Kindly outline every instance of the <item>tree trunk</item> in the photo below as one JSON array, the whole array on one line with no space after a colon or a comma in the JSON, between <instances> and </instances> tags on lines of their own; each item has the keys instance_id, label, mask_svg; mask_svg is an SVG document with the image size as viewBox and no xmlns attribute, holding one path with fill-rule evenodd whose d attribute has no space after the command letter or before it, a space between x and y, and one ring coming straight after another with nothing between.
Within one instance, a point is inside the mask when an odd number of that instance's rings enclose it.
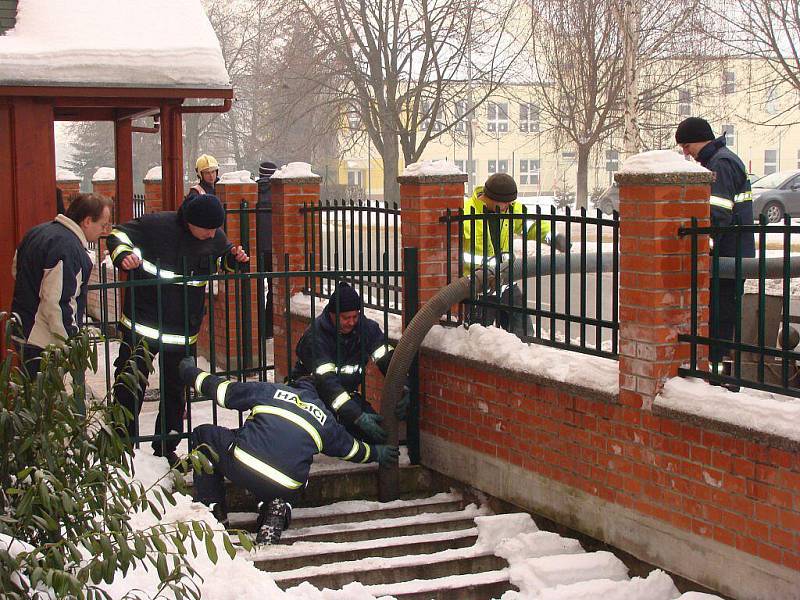
<instances>
[{"instance_id":1,"label":"tree trunk","mask_svg":"<svg viewBox=\"0 0 800 600\"><path fill-rule=\"evenodd\" d=\"M387 133L384 137L384 146L382 156L384 173L383 178L384 199L388 204L395 203L399 204L400 198L399 185L397 181L399 160L399 142L397 134L393 133Z\"/></svg>"},{"instance_id":2,"label":"tree trunk","mask_svg":"<svg viewBox=\"0 0 800 600\"><path fill-rule=\"evenodd\" d=\"M589 159L591 148L589 144L583 145L579 144L577 147L577 171L576 194L576 208L588 208L588 173Z\"/></svg>"}]
</instances>

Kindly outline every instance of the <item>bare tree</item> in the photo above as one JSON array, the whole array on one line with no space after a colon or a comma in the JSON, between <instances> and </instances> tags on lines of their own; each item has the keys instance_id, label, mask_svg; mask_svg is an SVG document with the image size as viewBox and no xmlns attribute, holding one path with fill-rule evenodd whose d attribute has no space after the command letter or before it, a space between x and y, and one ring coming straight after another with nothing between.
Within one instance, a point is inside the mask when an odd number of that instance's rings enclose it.
<instances>
[{"instance_id":1,"label":"bare tree","mask_svg":"<svg viewBox=\"0 0 800 600\"><path fill-rule=\"evenodd\" d=\"M699 57L709 54L703 44L703 30L696 0L679 0L668 5L654 0L637 0L635 10L623 6L624 0L543 0L532 5L532 69L541 90L538 99L543 118L548 121L557 145L575 152L577 157L577 206L586 206L589 158L595 145L603 143L612 133L623 130L626 106L630 125L647 127L647 118L667 110L676 91L702 76L705 67ZM635 55L625 60L625 28L629 34L628 47L635 49ZM625 100L625 82L634 86L635 99ZM620 19L631 14L638 21L621 28ZM639 145L629 142L629 149Z\"/></svg>"},{"instance_id":2,"label":"bare tree","mask_svg":"<svg viewBox=\"0 0 800 600\"><path fill-rule=\"evenodd\" d=\"M401 153L406 164L416 162L431 141L450 132L473 113L512 73L514 61L523 49L530 34L525 28L518 30L517 8L512 0L498 0L489 4L473 0L323 0L319 2L297 0L298 12L302 15L308 31L307 50L318 68L308 73L300 88L315 99L314 104L335 106L340 128L346 121L350 126L350 135L343 136L345 144L359 142L358 132L363 132L382 159L384 170L384 198L393 202L400 198L396 181Z\"/></svg>"}]
</instances>

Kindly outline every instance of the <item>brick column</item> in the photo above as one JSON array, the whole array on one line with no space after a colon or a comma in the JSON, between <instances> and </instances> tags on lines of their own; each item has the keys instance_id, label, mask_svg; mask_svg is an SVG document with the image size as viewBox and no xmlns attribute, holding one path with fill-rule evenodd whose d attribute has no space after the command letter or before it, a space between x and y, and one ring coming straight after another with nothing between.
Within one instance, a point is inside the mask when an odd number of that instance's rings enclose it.
<instances>
[{"instance_id":1,"label":"brick column","mask_svg":"<svg viewBox=\"0 0 800 600\"><path fill-rule=\"evenodd\" d=\"M161 212L163 208L162 183L161 171L160 167L157 169L151 169L143 181L144 186L145 206L145 213L150 213Z\"/></svg>"},{"instance_id":2,"label":"brick column","mask_svg":"<svg viewBox=\"0 0 800 600\"><path fill-rule=\"evenodd\" d=\"M320 177L315 175L311 177L302 177L284 178L273 176L271 180L272 192L272 243L273 271L284 272L284 255L289 254L289 271L301 271L305 268L303 218L300 210L304 204L318 203L320 196ZM286 339L289 334L286 315L289 309L285 301L286 290L289 285L289 297L302 289L304 278L300 277L288 279L276 276L273 280L273 322L275 381L282 381L289 371L291 357L286 355ZM291 329L297 328L296 323Z\"/></svg>"},{"instance_id":3,"label":"brick column","mask_svg":"<svg viewBox=\"0 0 800 600\"><path fill-rule=\"evenodd\" d=\"M447 285L447 239L445 226L438 221L448 208L455 211L464 206L464 184L467 180L467 174L455 174L453 175L414 175L397 177L400 184L400 202L402 214L401 236L404 247L417 247L419 251L419 300L421 306L441 289ZM450 232L450 261L453 279L458 278L458 246L460 234L460 226L453 225Z\"/></svg>"},{"instance_id":4,"label":"brick column","mask_svg":"<svg viewBox=\"0 0 800 600\"><path fill-rule=\"evenodd\" d=\"M56 185L62 192L62 196L64 204L64 209L68 208L73 198L80 193L80 185L81 179L75 175L59 172L57 175Z\"/></svg>"},{"instance_id":5,"label":"brick column","mask_svg":"<svg viewBox=\"0 0 800 600\"><path fill-rule=\"evenodd\" d=\"M678 368L689 360L690 352L689 343L678 343L678 334L691 332L691 238L677 236L678 226L689 226L692 217L697 217L699 226L708 226L710 217L709 202L712 174L708 172L674 173L619 173L615 177L620 189L619 357L620 403L650 411L655 396L659 394L666 380L677 375ZM698 334L707 336L708 326L709 245L707 235L698 240Z\"/></svg>"},{"instance_id":6,"label":"brick column","mask_svg":"<svg viewBox=\"0 0 800 600\"><path fill-rule=\"evenodd\" d=\"M227 286L221 281L212 287L214 323L213 328L215 355L217 366L223 368L226 364L226 355L231 357L231 366L235 368L255 366L258 356L258 306L265 301L257 297L257 286L255 280L241 280L237 282L231 281ZM258 200L256 182L241 182L231 183L219 182L216 187L216 193L227 212L225 229L228 239L236 246L243 245L252 258L249 270L255 269L255 258L251 255L255 245L256 218L254 214L240 216L239 210L243 202L247 202L248 208L254 208ZM209 324L206 318L198 344L198 349L210 359L210 337L208 331ZM246 218L248 241L243 240L241 225L241 218ZM239 317L237 337L237 288L238 286ZM226 319L226 303L228 308Z\"/></svg>"},{"instance_id":7,"label":"brick column","mask_svg":"<svg viewBox=\"0 0 800 600\"><path fill-rule=\"evenodd\" d=\"M102 177L98 178L99 169L92 180L93 192L115 199L116 199L116 181L115 177L111 178ZM112 173L113 169L111 169Z\"/></svg>"}]
</instances>

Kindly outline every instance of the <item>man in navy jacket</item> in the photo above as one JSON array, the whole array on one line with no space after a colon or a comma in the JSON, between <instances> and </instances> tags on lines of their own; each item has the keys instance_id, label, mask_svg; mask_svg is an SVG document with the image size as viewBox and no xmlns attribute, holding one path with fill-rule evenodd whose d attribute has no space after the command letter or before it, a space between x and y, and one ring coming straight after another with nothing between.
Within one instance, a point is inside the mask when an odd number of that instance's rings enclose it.
<instances>
[{"instance_id":1,"label":"man in navy jacket","mask_svg":"<svg viewBox=\"0 0 800 600\"><path fill-rule=\"evenodd\" d=\"M399 452L397 447L367 444L354 438L339 424L320 399L310 378L300 378L292 386L261 382L233 382L197 369L192 358L184 358L179 365L179 376L182 382L193 387L197 393L215 400L220 407L250 412L242 427L236 430L209 424L200 425L193 430L193 444L206 454L213 466L213 473L194 473L194 486L197 500L211 507L215 516L224 523L227 515L224 492L224 477L250 491L259 501L258 543L277 543L282 532L289 525L292 499L306 486L314 455L320 453L358 463L377 462L383 466L396 465Z\"/></svg>"}]
</instances>

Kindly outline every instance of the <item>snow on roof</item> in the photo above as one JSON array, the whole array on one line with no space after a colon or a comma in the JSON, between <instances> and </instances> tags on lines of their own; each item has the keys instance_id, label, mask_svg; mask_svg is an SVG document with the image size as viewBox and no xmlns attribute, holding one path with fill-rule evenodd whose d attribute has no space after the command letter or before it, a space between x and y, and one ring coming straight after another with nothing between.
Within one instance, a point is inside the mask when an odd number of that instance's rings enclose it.
<instances>
[{"instance_id":1,"label":"snow on roof","mask_svg":"<svg viewBox=\"0 0 800 600\"><path fill-rule=\"evenodd\" d=\"M634 155L625 160L619 172L622 173L665 173L688 172L709 172L703 167L698 163L693 161L687 160L676 152L671 150L653 150Z\"/></svg>"},{"instance_id":2,"label":"snow on roof","mask_svg":"<svg viewBox=\"0 0 800 600\"><path fill-rule=\"evenodd\" d=\"M16 26L0 38L0 85L111 87L188 88L218 89L231 87L217 37L198 0L139 0L132 2L125 0L19 0Z\"/></svg>"}]
</instances>

